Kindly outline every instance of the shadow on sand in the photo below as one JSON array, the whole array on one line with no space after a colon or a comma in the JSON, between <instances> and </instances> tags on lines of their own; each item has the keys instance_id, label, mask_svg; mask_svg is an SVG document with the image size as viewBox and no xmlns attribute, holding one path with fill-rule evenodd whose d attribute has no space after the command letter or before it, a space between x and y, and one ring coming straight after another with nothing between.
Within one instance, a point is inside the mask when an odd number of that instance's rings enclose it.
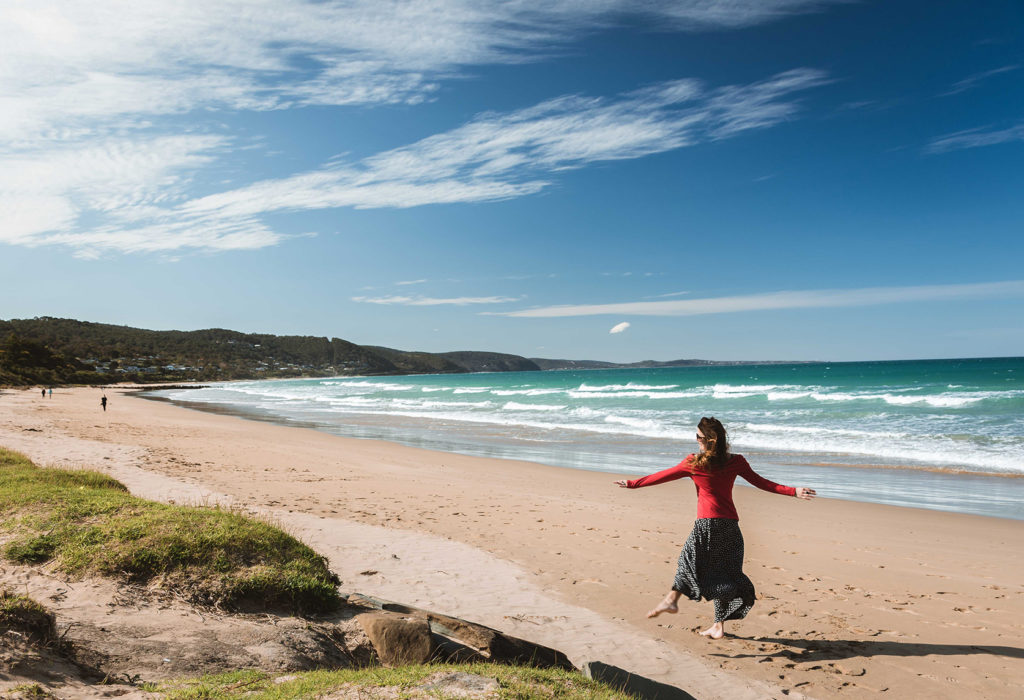
<instances>
[{"instance_id":1,"label":"shadow on sand","mask_svg":"<svg viewBox=\"0 0 1024 700\"><path fill-rule=\"evenodd\" d=\"M933 644L912 642L847 640L811 640L768 637L748 637L727 635L734 638L756 644L779 645L790 648L767 650L763 653L708 654L714 656L736 659L745 658L784 658L801 662L837 660L855 657L892 656L913 657L933 655L974 655L981 654L1024 659L1024 649L1006 646L986 645Z\"/></svg>"}]
</instances>

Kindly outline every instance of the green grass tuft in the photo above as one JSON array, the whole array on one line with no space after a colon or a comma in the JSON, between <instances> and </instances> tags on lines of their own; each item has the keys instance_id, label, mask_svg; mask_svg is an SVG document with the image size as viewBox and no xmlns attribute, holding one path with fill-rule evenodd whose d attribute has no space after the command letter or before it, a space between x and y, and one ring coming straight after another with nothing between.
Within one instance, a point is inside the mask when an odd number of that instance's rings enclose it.
<instances>
[{"instance_id":1,"label":"green grass tuft","mask_svg":"<svg viewBox=\"0 0 1024 700\"><path fill-rule=\"evenodd\" d=\"M57 696L55 696L38 684L34 683L29 683L16 686L9 689L1 696L5 700L9 700L51 699L57 700Z\"/></svg>"},{"instance_id":2,"label":"green grass tuft","mask_svg":"<svg viewBox=\"0 0 1024 700\"><path fill-rule=\"evenodd\" d=\"M287 609L301 613L319 613L338 608L337 576L328 570L326 559L275 526L220 508L173 506L147 501L131 496L123 485L102 473L39 468L22 455L0 448L0 511L6 514L3 528L14 535L3 549L3 556L18 563L53 562L58 569L77 577L96 575L144 583L157 579L193 601L236 609Z\"/></svg>"}]
</instances>

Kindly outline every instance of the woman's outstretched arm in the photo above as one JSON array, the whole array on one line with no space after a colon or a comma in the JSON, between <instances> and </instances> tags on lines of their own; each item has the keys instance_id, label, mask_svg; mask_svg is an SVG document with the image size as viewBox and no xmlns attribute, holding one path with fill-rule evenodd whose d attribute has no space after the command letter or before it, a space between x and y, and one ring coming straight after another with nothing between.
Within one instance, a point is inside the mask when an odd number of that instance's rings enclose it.
<instances>
[{"instance_id":1,"label":"woman's outstretched arm","mask_svg":"<svg viewBox=\"0 0 1024 700\"><path fill-rule=\"evenodd\" d=\"M816 490L806 487L793 487L781 485L771 481L761 476L754 471L744 458L738 474L753 485L763 490L783 495L790 495L805 500L810 500L816 496Z\"/></svg>"},{"instance_id":2,"label":"woman's outstretched arm","mask_svg":"<svg viewBox=\"0 0 1024 700\"><path fill-rule=\"evenodd\" d=\"M675 480L692 475L689 465L691 455L676 466L633 480L618 480L613 483L623 488L636 488L655 485Z\"/></svg>"}]
</instances>

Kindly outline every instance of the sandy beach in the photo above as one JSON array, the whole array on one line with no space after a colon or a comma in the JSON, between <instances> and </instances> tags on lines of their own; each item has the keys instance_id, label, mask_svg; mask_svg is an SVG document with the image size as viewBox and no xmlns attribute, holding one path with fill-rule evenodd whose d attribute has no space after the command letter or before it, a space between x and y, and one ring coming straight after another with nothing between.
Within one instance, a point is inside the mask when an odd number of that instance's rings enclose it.
<instances>
[{"instance_id":1,"label":"sandy beach","mask_svg":"<svg viewBox=\"0 0 1024 700\"><path fill-rule=\"evenodd\" d=\"M109 410L100 410L98 389L57 389L47 400L35 389L0 393L0 445L23 453L41 465L100 469L123 481L137 496L183 503L223 503L271 516L327 556L346 589L474 620L564 651L576 664L598 659L683 688L698 698L853 697L1003 698L1015 696L1024 682L1024 525L1020 521L829 500L826 467L814 487L822 497L811 503L737 487L735 497L746 542L746 571L757 587L759 600L747 620L727 625L727 638L713 642L695 633L711 622L711 604L683 602L677 615L648 620L643 616L669 588L677 556L695 518L695 492L688 480L632 492L614 487L614 475L450 454L189 410L108 389Z\"/></svg>"}]
</instances>

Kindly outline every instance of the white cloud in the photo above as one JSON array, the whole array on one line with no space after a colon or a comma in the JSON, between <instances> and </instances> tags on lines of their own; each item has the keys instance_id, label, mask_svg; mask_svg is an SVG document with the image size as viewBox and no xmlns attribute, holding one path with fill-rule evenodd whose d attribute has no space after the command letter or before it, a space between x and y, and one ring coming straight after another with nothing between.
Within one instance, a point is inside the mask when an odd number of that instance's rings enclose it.
<instances>
[{"instance_id":1,"label":"white cloud","mask_svg":"<svg viewBox=\"0 0 1024 700\"><path fill-rule=\"evenodd\" d=\"M706 93L696 80L675 80L612 98L564 96L506 114L487 113L455 129L365 159L358 164L340 164L278 180L266 180L238 189L200 198L184 205L183 211L228 216L252 216L273 211L349 207L361 208L408 207L441 203L492 201L534 194L548 186L554 173L604 161L631 159L680 148L703 140L723 138L752 128L765 128L795 113L796 105L785 100L790 93L821 85L825 80L823 72L800 68L748 86L731 86Z\"/></svg>"},{"instance_id":2,"label":"white cloud","mask_svg":"<svg viewBox=\"0 0 1024 700\"><path fill-rule=\"evenodd\" d=\"M882 304L1003 297L1015 297L1024 295L1024 280L991 283L913 286L905 287L878 287L840 290L834 289L771 292L749 295L681 300L582 305L560 305L506 312L488 312L489 314L516 317L549 318L578 316L607 315L685 316L785 309L865 306Z\"/></svg>"},{"instance_id":3,"label":"white cloud","mask_svg":"<svg viewBox=\"0 0 1024 700\"><path fill-rule=\"evenodd\" d=\"M1000 67L995 69L974 74L953 84L951 88L940 96L952 96L972 89L985 80L991 77L1001 74L1014 71L1021 67L1015 64Z\"/></svg>"},{"instance_id":4,"label":"white cloud","mask_svg":"<svg viewBox=\"0 0 1024 700\"><path fill-rule=\"evenodd\" d=\"M190 171L211 161L226 140L213 136L161 136L157 137L113 138L31 153L14 154L5 159L5 167L0 170L0 205L7 214L0 229L0 242L28 245L61 244L77 246L92 238L96 247L124 250L123 237L110 235L121 228L135 229L134 237L149 235L144 225L136 229L138 223L165 216L166 206L182 199ZM182 221L166 226L161 236L164 246L153 242L156 248L172 249L181 246L171 243L181 235L171 235L171 229L185 229L197 221ZM88 231L76 232L79 217L87 214L104 218L106 223Z\"/></svg>"},{"instance_id":5,"label":"white cloud","mask_svg":"<svg viewBox=\"0 0 1024 700\"><path fill-rule=\"evenodd\" d=\"M648 299L671 298L671 297L684 296L692 293L688 291L678 291L680 292L675 292L645 297L644 298Z\"/></svg>"},{"instance_id":6,"label":"white cloud","mask_svg":"<svg viewBox=\"0 0 1024 700\"><path fill-rule=\"evenodd\" d=\"M618 334L623 332L632 325L628 322L621 322L610 329L609 334Z\"/></svg>"},{"instance_id":7,"label":"white cloud","mask_svg":"<svg viewBox=\"0 0 1024 700\"><path fill-rule=\"evenodd\" d=\"M975 129L958 132L937 138L930 143L926 150L931 153L941 153L950 151L994 145L1002 143L1024 140L1024 122L1006 129L998 130L991 130Z\"/></svg>"},{"instance_id":8,"label":"white cloud","mask_svg":"<svg viewBox=\"0 0 1024 700\"><path fill-rule=\"evenodd\" d=\"M809 11L827 3L817 0L654 1L638 6L625 0L529 2L479 2L475 0L310 2L303 0L177 0L171 3L155 0L76 2L36 0L0 5L0 45L4 46L4 60L0 65L0 94L6 95L0 107L0 139L18 134L38 134L54 125L87 124L95 118L181 113L200 108L261 110L313 104L331 105L417 102L427 98L437 89L437 80L454 76L466 67L492 63L517 63L540 59L562 43L631 14L682 30L750 26L788 14Z\"/></svg>"},{"instance_id":9,"label":"white cloud","mask_svg":"<svg viewBox=\"0 0 1024 700\"><path fill-rule=\"evenodd\" d=\"M427 279L419 279L417 280L399 281L394 284L397 286L408 286L422 284L427 282Z\"/></svg>"},{"instance_id":10,"label":"white cloud","mask_svg":"<svg viewBox=\"0 0 1024 700\"><path fill-rule=\"evenodd\" d=\"M334 163L315 170L211 195L206 170L224 167L232 150L246 147L227 137L180 130L177 119L255 111L283 110L312 105L414 104L437 97L440 83L468 74L474 66L542 60L587 32L600 31L627 17L677 31L745 27L830 4L824 0L654 0L639 5L621 0L532 2L478 2L474 0L308 2L304 0L195 0L80 3L40 0L0 4L0 150L0 202L7 213L0 238L6 244L69 246L85 257L112 251L226 250L274 245L284 238L260 218L265 213L344 207L411 207L427 204L495 201L534 194L549 186L555 173L599 162L640 157L792 119L798 105L786 95L821 84L824 75L802 68L759 83L709 90L694 80L670 81L614 97L563 96L523 110L478 116L463 126L354 163Z\"/></svg>"},{"instance_id":11,"label":"white cloud","mask_svg":"<svg viewBox=\"0 0 1024 700\"><path fill-rule=\"evenodd\" d=\"M449 305L459 305L457 306L484 304L495 304L521 301L524 297L502 297L498 296L480 297L466 297L444 298L393 296L371 298L371 297L358 296L350 298L356 302L386 305L426 306Z\"/></svg>"}]
</instances>

